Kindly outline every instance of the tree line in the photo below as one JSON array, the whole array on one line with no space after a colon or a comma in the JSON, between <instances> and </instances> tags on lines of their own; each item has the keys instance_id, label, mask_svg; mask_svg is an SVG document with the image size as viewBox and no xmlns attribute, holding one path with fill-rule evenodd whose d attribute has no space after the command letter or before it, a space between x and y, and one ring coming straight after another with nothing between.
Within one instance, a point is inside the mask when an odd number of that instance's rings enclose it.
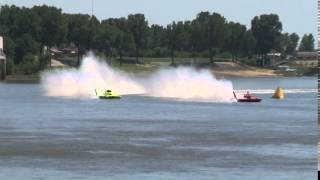
<instances>
[{"instance_id":1,"label":"tree line","mask_svg":"<svg viewBox=\"0 0 320 180\"><path fill-rule=\"evenodd\" d=\"M92 50L104 53L107 59L111 60L112 57L118 57L121 64L123 57L135 57L135 62L139 64L141 56L148 57L171 57L172 63L175 63L175 57L207 57L212 64L216 56L223 54L227 54L234 61L240 58L252 58L258 56L266 59L266 54L272 51L281 52L284 56L295 54L300 38L296 33L282 33L282 24L277 14L267 14L254 17L251 23L251 27L249 30L245 25L235 22L229 21L224 17L218 13L200 12L194 19L185 21L175 21L165 26L154 24L150 25L143 14L131 14L126 17L118 18L111 18L100 21L94 16L90 16L86 14L64 14L61 9L44 5L30 8L11 6L6 5L1 7L0 18L0 36L4 36L4 51L9 59L16 65L33 62L34 57L38 57L39 64L43 68L48 62L48 58L43 58L45 52L50 50L51 47L57 47L74 45L77 49L78 53L78 63L79 65L81 56L88 50ZM311 33L303 36L299 49L303 51L314 51L314 39Z\"/></svg>"}]
</instances>

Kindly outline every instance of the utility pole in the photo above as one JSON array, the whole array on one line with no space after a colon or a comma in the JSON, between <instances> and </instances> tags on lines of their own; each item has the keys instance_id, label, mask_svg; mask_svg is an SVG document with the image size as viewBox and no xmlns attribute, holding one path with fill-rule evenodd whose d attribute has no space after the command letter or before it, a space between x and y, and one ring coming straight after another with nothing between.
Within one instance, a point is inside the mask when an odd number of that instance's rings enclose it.
<instances>
[{"instance_id":1,"label":"utility pole","mask_svg":"<svg viewBox=\"0 0 320 180\"><path fill-rule=\"evenodd\" d=\"M91 18L93 18L94 4L94 0L91 0Z\"/></svg>"}]
</instances>

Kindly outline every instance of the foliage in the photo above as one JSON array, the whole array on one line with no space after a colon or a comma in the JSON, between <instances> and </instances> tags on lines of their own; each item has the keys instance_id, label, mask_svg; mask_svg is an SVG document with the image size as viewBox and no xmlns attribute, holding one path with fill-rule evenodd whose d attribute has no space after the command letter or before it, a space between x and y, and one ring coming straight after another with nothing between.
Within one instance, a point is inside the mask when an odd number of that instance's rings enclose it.
<instances>
[{"instance_id":1,"label":"foliage","mask_svg":"<svg viewBox=\"0 0 320 180\"><path fill-rule=\"evenodd\" d=\"M37 73L39 70L39 63L35 57L35 56L31 54L27 54L23 59L23 61L19 64L15 66L15 73L20 74L27 74L25 75Z\"/></svg>"},{"instance_id":2,"label":"foliage","mask_svg":"<svg viewBox=\"0 0 320 180\"><path fill-rule=\"evenodd\" d=\"M179 31L178 30L177 25L174 21L171 26L171 24L167 26L167 30L168 44L168 49L170 49L171 61L172 64L174 64L174 55L175 57L174 52L177 50L178 46L178 35Z\"/></svg>"},{"instance_id":3,"label":"foliage","mask_svg":"<svg viewBox=\"0 0 320 180\"><path fill-rule=\"evenodd\" d=\"M212 63L215 57L223 57L230 58L235 61L241 59L253 59L257 55L263 56L273 50L281 52L285 55L294 55L299 41L299 37L296 33L290 34L286 33L282 34L282 24L278 16L274 14L264 15L254 17L252 21L252 28L249 29L244 25L234 22L229 22L221 15L217 13L201 12L193 19L184 21L174 21L166 26L158 25L154 24L149 26L148 22L143 14L131 14L126 17L105 19L100 22L96 17L85 14L65 14L58 8L43 5L30 8L11 6L6 5L1 7L0 16L0 35L4 37L4 51L9 59L12 60L12 66L18 66L14 69L24 70L28 73L41 69L46 68L50 61L50 53L43 55L44 46L48 51L52 47L68 47L73 46L77 48L77 63L79 66L81 57L86 51L91 50L105 55L110 64L112 59L118 59L121 66L123 57L128 57L135 56L138 64L140 56L159 57L170 57L173 64L175 57L207 58ZM312 51L314 48L314 39L311 34L303 36L299 50ZM31 55L38 59L31 61ZM34 65L38 62L38 66Z\"/></svg>"},{"instance_id":4,"label":"foliage","mask_svg":"<svg viewBox=\"0 0 320 180\"><path fill-rule=\"evenodd\" d=\"M67 30L67 22L63 15L62 16L61 10L53 7L49 7L44 5L42 6L34 6L30 11L36 13L38 18L40 19L38 23L39 23L40 27L38 27L39 34L38 34L40 42L45 45L49 47L51 47L54 45L59 45L65 41Z\"/></svg>"},{"instance_id":5,"label":"foliage","mask_svg":"<svg viewBox=\"0 0 320 180\"><path fill-rule=\"evenodd\" d=\"M282 28L282 24L279 19L278 15L272 14L268 15L263 15L254 17L251 24L252 24L252 31L255 38L257 42L256 51L258 54L265 55L271 51L280 47L280 40Z\"/></svg>"},{"instance_id":6,"label":"foliage","mask_svg":"<svg viewBox=\"0 0 320 180\"><path fill-rule=\"evenodd\" d=\"M242 51L243 52L244 52L247 44L246 43L246 38L249 38L245 35L247 31L245 26L238 23L229 22L227 26L227 36L225 48L232 54L232 60L234 61L236 56Z\"/></svg>"},{"instance_id":7,"label":"foliage","mask_svg":"<svg viewBox=\"0 0 320 180\"><path fill-rule=\"evenodd\" d=\"M302 38L299 48L300 51L314 51L314 40L315 42L313 35L311 34L305 34Z\"/></svg>"},{"instance_id":8,"label":"foliage","mask_svg":"<svg viewBox=\"0 0 320 180\"><path fill-rule=\"evenodd\" d=\"M98 46L95 46L97 41L98 28L100 23L99 22L95 17L90 17L89 15L75 14L73 15L65 15L66 18L68 23L67 40L68 43L74 43L77 48L78 51L77 64L80 65L80 60L81 56L85 53L85 50L88 50L95 47L95 48Z\"/></svg>"},{"instance_id":9,"label":"foliage","mask_svg":"<svg viewBox=\"0 0 320 180\"><path fill-rule=\"evenodd\" d=\"M46 68L50 63L51 56L48 54L44 54L46 55L40 55L39 60L39 69L42 70Z\"/></svg>"},{"instance_id":10,"label":"foliage","mask_svg":"<svg viewBox=\"0 0 320 180\"><path fill-rule=\"evenodd\" d=\"M283 49L279 50L285 55L294 55L296 53L296 49L299 41L299 36L295 33L290 34L286 33L284 33L283 35L282 33L281 42L281 48Z\"/></svg>"},{"instance_id":11,"label":"foliage","mask_svg":"<svg viewBox=\"0 0 320 180\"><path fill-rule=\"evenodd\" d=\"M12 59L8 58L6 60L6 72L9 76L10 75L13 73L14 64Z\"/></svg>"},{"instance_id":12,"label":"foliage","mask_svg":"<svg viewBox=\"0 0 320 180\"><path fill-rule=\"evenodd\" d=\"M134 43L135 43L135 47L136 63L138 63L139 59L141 47L143 49L146 44L146 35L148 28L148 23L145 19L144 15L142 14L132 14L130 15L129 15L127 20L128 24L128 27L133 37Z\"/></svg>"}]
</instances>

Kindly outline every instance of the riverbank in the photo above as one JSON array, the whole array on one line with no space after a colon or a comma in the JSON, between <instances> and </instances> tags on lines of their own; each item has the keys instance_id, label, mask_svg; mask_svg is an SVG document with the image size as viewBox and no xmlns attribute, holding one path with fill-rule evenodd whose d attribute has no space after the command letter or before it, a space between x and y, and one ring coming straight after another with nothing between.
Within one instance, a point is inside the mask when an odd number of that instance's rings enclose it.
<instances>
[{"instance_id":1,"label":"riverbank","mask_svg":"<svg viewBox=\"0 0 320 180\"><path fill-rule=\"evenodd\" d=\"M115 64L114 67L127 72L135 74L144 73L151 73L157 70L170 67L193 67L197 69L207 69L211 71L215 76L220 77L275 77L290 76L294 76L291 74L284 74L279 71L265 68L261 68L250 66L243 64L231 62L225 61L227 62L215 62L213 65L206 63L199 61L196 63L185 63L187 62L176 64L172 66L170 61L153 61L148 63L135 65L127 64L120 68Z\"/></svg>"},{"instance_id":2,"label":"riverbank","mask_svg":"<svg viewBox=\"0 0 320 180\"><path fill-rule=\"evenodd\" d=\"M217 76L244 77L280 77L285 75L283 74L278 71L270 69L263 68L259 68L242 64L238 63L228 62L217 62L213 68L212 72Z\"/></svg>"},{"instance_id":3,"label":"riverbank","mask_svg":"<svg viewBox=\"0 0 320 180\"><path fill-rule=\"evenodd\" d=\"M207 59L199 59L195 62L190 61L190 59L177 58L175 62L179 62L172 66L170 58L142 58L141 60L143 63L136 64L131 62L125 62L120 68L119 62L114 59L111 64L111 66L109 61L108 63L112 68L117 69L126 73L137 75L148 75L158 70L170 67L193 67L197 69L207 69L211 71L216 77L256 77L273 77L294 76L298 76L294 73L284 73L276 70L264 68L260 68L243 64L226 61L215 62L214 64L209 64ZM7 76L7 77L5 82L12 83L40 83L40 74L26 75L15 74ZM56 60L52 60L52 68L65 68L63 69L74 68L63 61Z\"/></svg>"},{"instance_id":4,"label":"riverbank","mask_svg":"<svg viewBox=\"0 0 320 180\"><path fill-rule=\"evenodd\" d=\"M285 75L273 70L249 70L233 71L227 70L225 71L213 70L213 74L214 74L219 77L221 76L228 77L280 77L285 76Z\"/></svg>"},{"instance_id":5,"label":"riverbank","mask_svg":"<svg viewBox=\"0 0 320 180\"><path fill-rule=\"evenodd\" d=\"M15 74L17 75L8 75L5 80L4 82L9 83L29 83L31 84L36 83L40 83L40 76L38 74L28 75L21 75Z\"/></svg>"},{"instance_id":6,"label":"riverbank","mask_svg":"<svg viewBox=\"0 0 320 180\"><path fill-rule=\"evenodd\" d=\"M280 77L284 76L284 75L277 72L277 71L265 69L258 69L256 70L241 70L237 71L229 70L212 70L212 73L217 77ZM5 81L3 82L10 83L39 83L40 81L40 75L36 74L37 75L11 75L7 76ZM157 70L157 68L153 67L140 67L142 66L135 68L126 68L125 72L127 72L131 74L135 74L136 73L133 73L138 71L137 69L143 69L143 71L139 71L140 72L136 74L138 75L147 75Z\"/></svg>"}]
</instances>

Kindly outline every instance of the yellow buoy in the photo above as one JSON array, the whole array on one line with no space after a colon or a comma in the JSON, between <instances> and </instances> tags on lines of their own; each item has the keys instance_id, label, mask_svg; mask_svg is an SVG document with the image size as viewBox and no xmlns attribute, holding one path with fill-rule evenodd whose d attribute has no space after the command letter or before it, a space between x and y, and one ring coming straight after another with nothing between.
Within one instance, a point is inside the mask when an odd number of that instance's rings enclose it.
<instances>
[{"instance_id":1,"label":"yellow buoy","mask_svg":"<svg viewBox=\"0 0 320 180\"><path fill-rule=\"evenodd\" d=\"M275 92L273 96L272 97L272 98L279 99L284 99L285 97L284 89L279 87L278 87Z\"/></svg>"}]
</instances>

